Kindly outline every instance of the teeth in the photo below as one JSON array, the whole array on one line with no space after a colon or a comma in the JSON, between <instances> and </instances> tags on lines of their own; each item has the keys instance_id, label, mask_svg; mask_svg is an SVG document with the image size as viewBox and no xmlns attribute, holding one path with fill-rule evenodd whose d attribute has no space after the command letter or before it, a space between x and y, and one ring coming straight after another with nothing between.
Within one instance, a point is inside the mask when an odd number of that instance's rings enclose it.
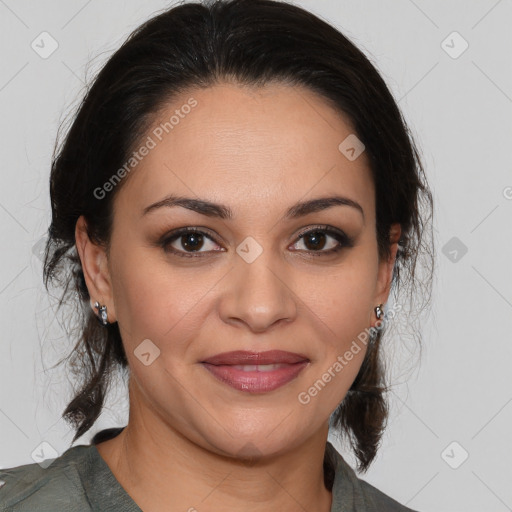
<instances>
[{"instance_id":1,"label":"teeth","mask_svg":"<svg viewBox=\"0 0 512 512\"><path fill-rule=\"evenodd\" d=\"M248 372L251 371L255 371L266 372L275 370L284 367L289 366L285 364L267 364L265 365L232 365L231 367L235 369L244 371Z\"/></svg>"}]
</instances>

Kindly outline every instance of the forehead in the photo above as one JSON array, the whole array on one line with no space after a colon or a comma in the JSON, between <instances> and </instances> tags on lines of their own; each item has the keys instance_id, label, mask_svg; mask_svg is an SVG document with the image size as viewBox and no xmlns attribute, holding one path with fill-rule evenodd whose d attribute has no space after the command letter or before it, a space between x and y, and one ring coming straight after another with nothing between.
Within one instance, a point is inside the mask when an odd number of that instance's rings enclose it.
<instances>
[{"instance_id":1,"label":"forehead","mask_svg":"<svg viewBox=\"0 0 512 512\"><path fill-rule=\"evenodd\" d=\"M373 210L373 184L367 158L364 152L354 160L349 160L339 148L341 142L355 133L349 121L315 93L306 88L273 83L260 88L223 83L208 88L192 89L182 93L160 109L140 143L150 147L130 175L121 195L126 206L140 211L148 204L171 192L215 200L230 205L234 211L246 204L259 204L265 211L272 206L335 192L348 196L362 204L365 210Z\"/></svg>"}]
</instances>

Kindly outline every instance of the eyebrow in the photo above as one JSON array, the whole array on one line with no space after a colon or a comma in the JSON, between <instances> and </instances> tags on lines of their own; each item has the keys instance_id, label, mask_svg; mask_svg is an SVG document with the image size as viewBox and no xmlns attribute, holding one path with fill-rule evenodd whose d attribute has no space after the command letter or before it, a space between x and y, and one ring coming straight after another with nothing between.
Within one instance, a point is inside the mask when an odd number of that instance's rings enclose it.
<instances>
[{"instance_id":1,"label":"eyebrow","mask_svg":"<svg viewBox=\"0 0 512 512\"><path fill-rule=\"evenodd\" d=\"M143 216L154 210L164 207L182 207L196 212L205 216L227 220L231 220L234 216L232 210L228 207L224 205L215 203L205 200L185 197L173 195L169 195L163 199L144 208L142 215ZM284 219L295 219L336 206L348 206L358 210L365 219L364 211L360 204L349 198L337 195L335 196L323 197L305 201L301 201L290 207L284 215Z\"/></svg>"}]
</instances>

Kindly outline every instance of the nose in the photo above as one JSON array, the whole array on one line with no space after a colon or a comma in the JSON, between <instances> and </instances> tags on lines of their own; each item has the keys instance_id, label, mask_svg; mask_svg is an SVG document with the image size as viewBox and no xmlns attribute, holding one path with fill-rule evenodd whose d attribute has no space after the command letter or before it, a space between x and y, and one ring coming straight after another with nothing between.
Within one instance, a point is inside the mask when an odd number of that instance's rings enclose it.
<instances>
[{"instance_id":1,"label":"nose","mask_svg":"<svg viewBox=\"0 0 512 512\"><path fill-rule=\"evenodd\" d=\"M269 251L264 251L255 261L248 263L242 258L237 256L234 263L234 267L226 278L226 286L220 304L220 314L223 321L233 325L244 325L254 332L263 332L280 323L293 321L297 313L297 298L296 293L292 288L292 281L289 268L287 271L285 264L278 264L273 260Z\"/></svg>"}]
</instances>

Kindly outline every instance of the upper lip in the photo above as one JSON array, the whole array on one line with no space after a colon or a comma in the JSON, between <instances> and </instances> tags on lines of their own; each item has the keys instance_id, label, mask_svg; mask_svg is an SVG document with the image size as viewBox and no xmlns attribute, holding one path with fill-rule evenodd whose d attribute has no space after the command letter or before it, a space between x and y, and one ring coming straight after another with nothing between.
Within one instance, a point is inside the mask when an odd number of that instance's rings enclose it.
<instances>
[{"instance_id":1,"label":"upper lip","mask_svg":"<svg viewBox=\"0 0 512 512\"><path fill-rule=\"evenodd\" d=\"M215 365L237 365L250 364L254 365L275 364L293 364L309 360L305 355L279 350L274 350L262 352L242 351L238 351L234 351L221 353L204 360L203 363L207 363Z\"/></svg>"}]
</instances>

